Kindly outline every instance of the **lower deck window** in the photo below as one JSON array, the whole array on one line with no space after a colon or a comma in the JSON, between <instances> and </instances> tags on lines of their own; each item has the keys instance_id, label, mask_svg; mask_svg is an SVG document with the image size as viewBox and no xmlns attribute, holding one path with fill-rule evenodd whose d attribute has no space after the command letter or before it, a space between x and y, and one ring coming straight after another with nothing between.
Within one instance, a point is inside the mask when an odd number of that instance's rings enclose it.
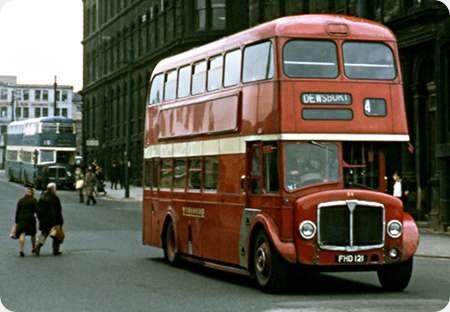
<instances>
[{"instance_id":1,"label":"lower deck window","mask_svg":"<svg viewBox=\"0 0 450 312\"><path fill-rule=\"evenodd\" d=\"M218 161L217 157L207 157L206 159L205 157L205 162L204 167L205 165L204 176L204 189L207 190L216 190L217 188L218 174Z\"/></svg>"}]
</instances>

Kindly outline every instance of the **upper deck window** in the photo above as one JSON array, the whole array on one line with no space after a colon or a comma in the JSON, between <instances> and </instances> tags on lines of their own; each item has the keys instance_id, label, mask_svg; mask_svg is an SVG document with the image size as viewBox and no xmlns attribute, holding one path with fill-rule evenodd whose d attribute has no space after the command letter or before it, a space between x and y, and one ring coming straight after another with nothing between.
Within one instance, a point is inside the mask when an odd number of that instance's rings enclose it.
<instances>
[{"instance_id":1,"label":"upper deck window","mask_svg":"<svg viewBox=\"0 0 450 312\"><path fill-rule=\"evenodd\" d=\"M396 74L394 63L393 53L389 47L382 43L356 42L345 42L343 45L345 75L350 78L363 79L390 80L395 78Z\"/></svg>"},{"instance_id":2,"label":"upper deck window","mask_svg":"<svg viewBox=\"0 0 450 312\"><path fill-rule=\"evenodd\" d=\"M162 99L163 90L164 86L164 78L163 74L159 74L154 77L152 82L151 85L149 99L149 104L153 104L160 103Z\"/></svg>"},{"instance_id":3,"label":"upper deck window","mask_svg":"<svg viewBox=\"0 0 450 312\"><path fill-rule=\"evenodd\" d=\"M225 54L225 60L224 81L224 85L225 87L232 86L238 84L240 80L241 60L241 50L235 50Z\"/></svg>"},{"instance_id":4,"label":"upper deck window","mask_svg":"<svg viewBox=\"0 0 450 312\"><path fill-rule=\"evenodd\" d=\"M164 86L164 100L174 100L176 96L176 92L177 74L177 70L173 70L166 73L166 80Z\"/></svg>"},{"instance_id":5,"label":"upper deck window","mask_svg":"<svg viewBox=\"0 0 450 312\"><path fill-rule=\"evenodd\" d=\"M285 74L290 77L313 78L335 78L338 74L338 68L336 46L333 42L329 41L309 40L291 40L284 45L283 52L283 64Z\"/></svg>"},{"instance_id":6,"label":"upper deck window","mask_svg":"<svg viewBox=\"0 0 450 312\"><path fill-rule=\"evenodd\" d=\"M189 95L190 93L191 79L191 67L189 64L188 66L181 67L179 71L178 88L178 97L184 97Z\"/></svg>"},{"instance_id":7,"label":"upper deck window","mask_svg":"<svg viewBox=\"0 0 450 312\"><path fill-rule=\"evenodd\" d=\"M224 56L221 55L210 58L210 59L208 63L208 91L216 90L220 88L222 83L222 77L223 61L223 57Z\"/></svg>"},{"instance_id":8,"label":"upper deck window","mask_svg":"<svg viewBox=\"0 0 450 312\"><path fill-rule=\"evenodd\" d=\"M274 68L273 59L273 53L272 44L269 40L264 42L248 46L244 50L243 75L243 81L248 82L260 80L269 79L273 77Z\"/></svg>"},{"instance_id":9,"label":"upper deck window","mask_svg":"<svg viewBox=\"0 0 450 312\"><path fill-rule=\"evenodd\" d=\"M203 62L196 63L194 66L194 70L192 78L192 94L198 94L204 92L205 88L206 78L206 61L201 61Z\"/></svg>"}]
</instances>

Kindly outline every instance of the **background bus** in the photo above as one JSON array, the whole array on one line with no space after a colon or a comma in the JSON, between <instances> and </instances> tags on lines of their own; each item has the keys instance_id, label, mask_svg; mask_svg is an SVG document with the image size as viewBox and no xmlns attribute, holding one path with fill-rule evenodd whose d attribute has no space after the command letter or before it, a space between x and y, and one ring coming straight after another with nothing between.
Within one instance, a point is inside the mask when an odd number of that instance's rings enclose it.
<instances>
[{"instance_id":1,"label":"background bus","mask_svg":"<svg viewBox=\"0 0 450 312\"><path fill-rule=\"evenodd\" d=\"M41 117L12 122L8 126L7 133L6 162L5 171L9 180L19 182L25 185L30 185L40 188L44 187L42 180L43 175L47 176L49 182L54 182L61 187L73 187L74 179L72 170L75 163L76 147L76 127L74 122L71 118L57 117Z\"/></svg>"},{"instance_id":2,"label":"background bus","mask_svg":"<svg viewBox=\"0 0 450 312\"><path fill-rule=\"evenodd\" d=\"M387 179L399 148L409 140L396 40L391 31L378 23L353 17L328 15L302 15L278 19L161 61L154 70L151 79L146 120L144 160L143 239L145 244L162 247L169 262L177 263L179 259L186 259L214 267L243 272L254 276L260 287L269 291L281 288L289 277L289 269L294 266L320 270L372 270L377 272L381 285L388 290L402 290L408 285L412 272L413 257L418 243L418 229L412 217L404 211L401 201L387 194Z\"/></svg>"}]
</instances>

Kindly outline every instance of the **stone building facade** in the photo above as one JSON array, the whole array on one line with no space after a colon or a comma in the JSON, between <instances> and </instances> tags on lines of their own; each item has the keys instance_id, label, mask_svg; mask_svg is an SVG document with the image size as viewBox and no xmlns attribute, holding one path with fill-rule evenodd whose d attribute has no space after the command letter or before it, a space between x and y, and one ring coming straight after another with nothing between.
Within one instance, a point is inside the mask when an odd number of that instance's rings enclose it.
<instances>
[{"instance_id":1,"label":"stone building facade","mask_svg":"<svg viewBox=\"0 0 450 312\"><path fill-rule=\"evenodd\" d=\"M429 220L436 228L446 226L450 219L450 90L450 18L448 9L441 2L433 0L238 0L84 0L84 61L83 70L84 122L84 140L95 139L99 142L98 146L86 148L85 158L98 160L105 168L107 173L112 159L130 161L132 182L139 183L141 175L145 101L149 78L153 68L160 59L269 20L286 15L313 13L333 13L355 15L375 20L385 24L393 30L399 42L411 139L411 145L403 147L401 156L391 160L390 168L402 171L410 186L411 191L407 207L419 220Z\"/></svg>"}]
</instances>

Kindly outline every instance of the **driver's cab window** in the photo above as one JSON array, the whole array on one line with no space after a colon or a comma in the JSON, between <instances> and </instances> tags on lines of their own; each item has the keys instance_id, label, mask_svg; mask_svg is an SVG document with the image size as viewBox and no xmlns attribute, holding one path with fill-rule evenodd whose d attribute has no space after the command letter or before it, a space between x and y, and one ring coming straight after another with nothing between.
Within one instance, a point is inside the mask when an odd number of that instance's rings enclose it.
<instances>
[{"instance_id":1,"label":"driver's cab window","mask_svg":"<svg viewBox=\"0 0 450 312\"><path fill-rule=\"evenodd\" d=\"M286 143L284 148L285 186L288 191L293 191L306 186L315 184L335 182L339 179L338 152L338 148L337 144L333 143L303 142L294 142L292 143Z\"/></svg>"}]
</instances>

